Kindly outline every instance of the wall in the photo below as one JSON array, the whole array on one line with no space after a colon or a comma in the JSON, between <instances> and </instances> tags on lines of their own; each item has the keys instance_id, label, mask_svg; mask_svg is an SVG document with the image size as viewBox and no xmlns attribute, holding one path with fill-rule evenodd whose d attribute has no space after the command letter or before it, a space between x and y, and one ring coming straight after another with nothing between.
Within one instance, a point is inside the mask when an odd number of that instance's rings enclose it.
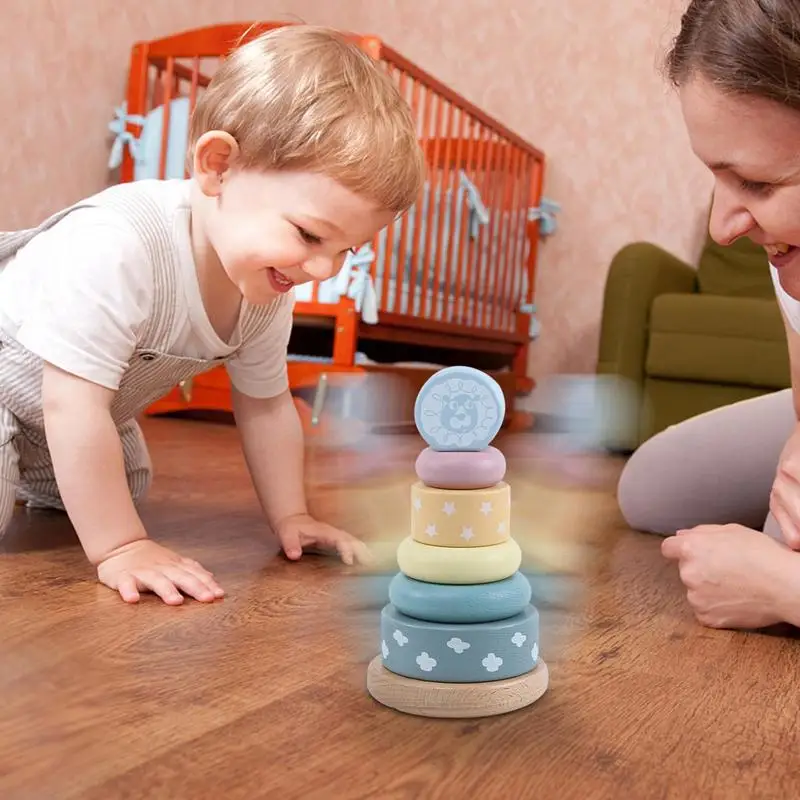
<instances>
[{"instance_id":1,"label":"wall","mask_svg":"<svg viewBox=\"0 0 800 800\"><path fill-rule=\"evenodd\" d=\"M711 185L689 150L675 99L658 74L658 60L675 28L684 0L641 3L619 0L591 3L586 0L341 0L85 0L4 0L0 51L10 79L0 82L3 152L0 164L0 229L30 225L57 208L105 186L109 135L106 127L114 107L123 99L129 50L132 42L218 21L298 18L377 35L544 150L550 159L545 193L563 205L558 234L542 246L537 292L544 333L531 352L533 375L594 368L604 280L613 252L635 238L652 240L689 259L695 256Z\"/></svg>"}]
</instances>

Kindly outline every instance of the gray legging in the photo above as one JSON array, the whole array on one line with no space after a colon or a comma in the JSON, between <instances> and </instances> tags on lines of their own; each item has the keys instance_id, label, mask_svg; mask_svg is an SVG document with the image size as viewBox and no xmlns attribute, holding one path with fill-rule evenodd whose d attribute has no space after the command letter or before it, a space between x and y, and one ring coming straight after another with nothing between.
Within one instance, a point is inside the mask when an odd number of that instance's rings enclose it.
<instances>
[{"instance_id":1,"label":"gray legging","mask_svg":"<svg viewBox=\"0 0 800 800\"><path fill-rule=\"evenodd\" d=\"M797 422L793 406L791 389L787 389L727 406L696 416L663 431L644 443L630 458L623 471L618 488L618 500L623 516L630 527L642 531L668 535L678 530L704 524L738 523L780 539L780 531L769 510L769 497L781 451Z\"/></svg>"}]
</instances>

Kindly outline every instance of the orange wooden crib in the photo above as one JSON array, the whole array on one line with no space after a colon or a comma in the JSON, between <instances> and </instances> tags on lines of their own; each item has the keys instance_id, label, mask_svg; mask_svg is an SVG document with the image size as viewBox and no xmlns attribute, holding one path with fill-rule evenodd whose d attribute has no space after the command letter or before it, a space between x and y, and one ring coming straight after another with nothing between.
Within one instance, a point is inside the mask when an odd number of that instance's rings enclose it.
<instances>
[{"instance_id":1,"label":"orange wooden crib","mask_svg":"<svg viewBox=\"0 0 800 800\"><path fill-rule=\"evenodd\" d=\"M321 284L298 287L294 330L290 344L289 378L294 393L311 392L306 416L315 424L320 412L320 388L334 388L339 380L376 373L408 376L416 387L434 370L449 364L468 364L493 374L503 387L511 410L516 396L534 387L527 371L529 342L536 336L533 300L538 243L543 220L553 222L542 196L544 154L374 36L352 37L394 77L417 118L420 141L427 158L429 178L415 207L349 260L339 275ZM182 32L165 38L137 43L132 50L126 102L111 127L119 133L114 146L122 180L184 177L188 119L198 94L207 86L216 64L235 46L264 31L290 22L224 24ZM223 366L195 379L191 386L179 386L151 407L150 414L193 409L230 411L230 391Z\"/></svg>"}]
</instances>

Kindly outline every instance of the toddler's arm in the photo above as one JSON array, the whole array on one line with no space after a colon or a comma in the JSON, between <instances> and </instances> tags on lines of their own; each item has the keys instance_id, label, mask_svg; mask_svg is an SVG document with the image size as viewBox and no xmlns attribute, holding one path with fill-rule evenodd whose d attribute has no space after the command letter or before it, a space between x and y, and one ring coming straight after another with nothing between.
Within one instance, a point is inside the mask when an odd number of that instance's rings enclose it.
<instances>
[{"instance_id":1,"label":"toddler's arm","mask_svg":"<svg viewBox=\"0 0 800 800\"><path fill-rule=\"evenodd\" d=\"M250 397L233 388L233 409L242 440L245 458L259 499L269 524L278 537L287 556L292 559L300 558L304 546L318 546L324 549L336 549L346 563L370 560L370 555L364 544L348 533L316 520L308 514L304 481L304 447L302 426L289 389L275 397L266 399Z\"/></svg>"},{"instance_id":2,"label":"toddler's arm","mask_svg":"<svg viewBox=\"0 0 800 800\"><path fill-rule=\"evenodd\" d=\"M150 540L135 507L127 482L121 441L110 412L114 391L72 375L47 363L44 367L42 386L45 429L56 480L64 505L89 561L98 568L98 574L102 582L119 591L124 600L136 602L140 589L150 589L170 603L182 603L179 589L201 600L210 600L223 593L208 572L194 562L183 558Z\"/></svg>"},{"instance_id":3,"label":"toddler's arm","mask_svg":"<svg viewBox=\"0 0 800 800\"><path fill-rule=\"evenodd\" d=\"M48 445L60 494L86 554L91 563L96 565L121 546L146 538L147 534L135 508L127 483L121 442L110 413L114 393L109 389L73 376L51 365L45 364L42 384L44 417Z\"/></svg>"},{"instance_id":4,"label":"toddler's arm","mask_svg":"<svg viewBox=\"0 0 800 800\"><path fill-rule=\"evenodd\" d=\"M277 531L281 521L289 517L308 513L304 482L304 451L302 427L291 394L288 390L276 397L265 399L253 398L233 389L233 409L242 441L245 458L259 499L270 526Z\"/></svg>"}]
</instances>

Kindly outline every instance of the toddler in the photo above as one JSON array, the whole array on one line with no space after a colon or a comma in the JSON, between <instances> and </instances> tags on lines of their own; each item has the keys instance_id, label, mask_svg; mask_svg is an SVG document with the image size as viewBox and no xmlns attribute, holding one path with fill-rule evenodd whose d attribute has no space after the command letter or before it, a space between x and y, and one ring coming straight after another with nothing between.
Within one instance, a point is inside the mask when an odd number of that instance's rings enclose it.
<instances>
[{"instance_id":1,"label":"toddler","mask_svg":"<svg viewBox=\"0 0 800 800\"><path fill-rule=\"evenodd\" d=\"M327 279L339 271L348 252L366 242L414 203L424 179L424 164L411 112L387 75L364 52L333 30L301 25L276 29L238 48L223 61L193 114L190 135L191 179L135 182L111 187L52 216L35 229L0 235L0 535L7 529L17 497L31 506L65 509L101 582L132 603L148 590L169 604L181 604L185 595L210 602L224 593L207 569L151 540L135 508L151 483L151 465L136 415L178 383L224 362L232 385L234 413L249 470L266 519L289 559L299 558L305 545L335 548L347 564L364 557L364 546L353 537L309 516L304 495L302 430L288 387L286 362L295 284Z\"/></svg>"}]
</instances>

